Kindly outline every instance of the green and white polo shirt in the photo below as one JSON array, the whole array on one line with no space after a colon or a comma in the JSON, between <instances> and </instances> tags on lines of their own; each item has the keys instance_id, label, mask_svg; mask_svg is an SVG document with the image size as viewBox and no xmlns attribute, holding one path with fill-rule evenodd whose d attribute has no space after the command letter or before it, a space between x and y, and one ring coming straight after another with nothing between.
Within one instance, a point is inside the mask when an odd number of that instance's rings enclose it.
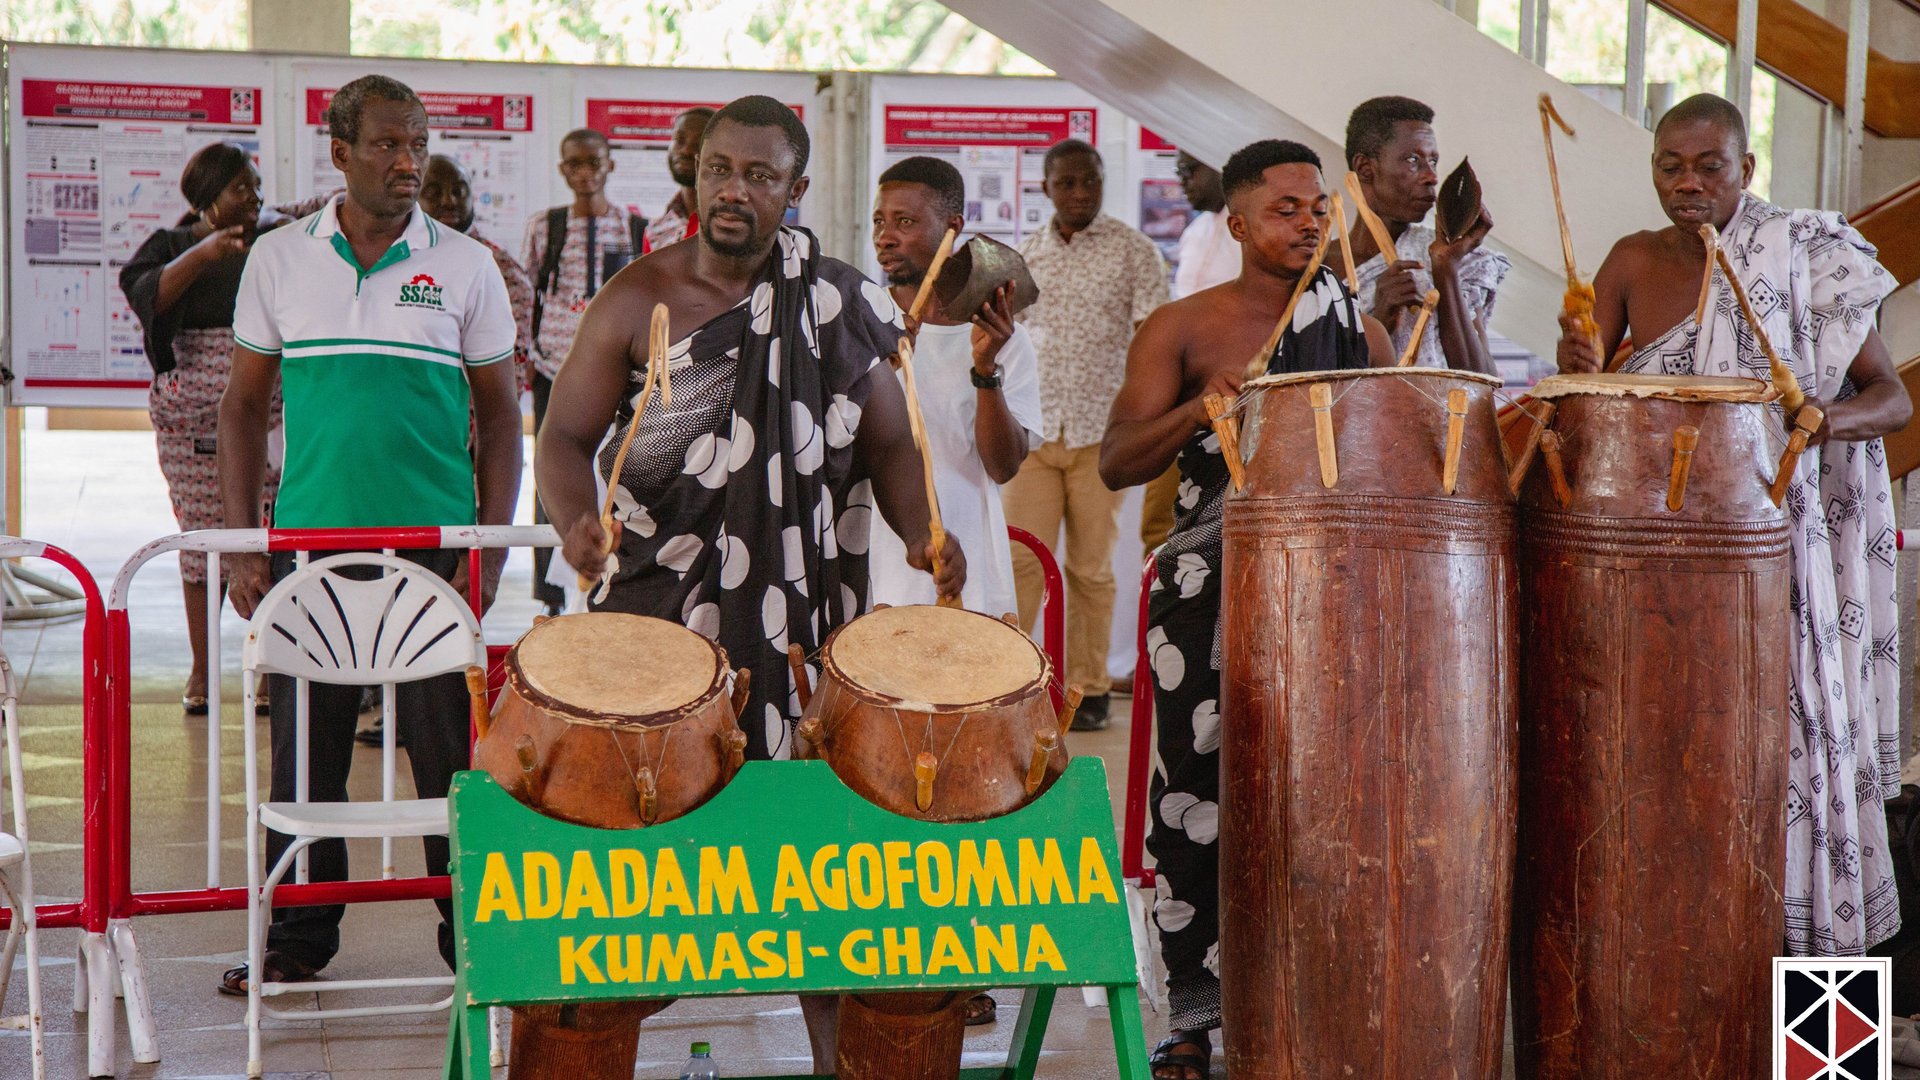
<instances>
[{"instance_id":1,"label":"green and white polo shirt","mask_svg":"<svg viewBox=\"0 0 1920 1080\"><path fill-rule=\"evenodd\" d=\"M286 454L274 518L278 527L380 527L472 524L476 513L474 470L468 447L469 391L465 368L509 359L515 344L515 326L503 278L486 247L415 210L404 233L369 271L362 272L339 225L337 198L315 214L259 238L246 261L234 317L235 340L244 347L281 358Z\"/></svg>"}]
</instances>

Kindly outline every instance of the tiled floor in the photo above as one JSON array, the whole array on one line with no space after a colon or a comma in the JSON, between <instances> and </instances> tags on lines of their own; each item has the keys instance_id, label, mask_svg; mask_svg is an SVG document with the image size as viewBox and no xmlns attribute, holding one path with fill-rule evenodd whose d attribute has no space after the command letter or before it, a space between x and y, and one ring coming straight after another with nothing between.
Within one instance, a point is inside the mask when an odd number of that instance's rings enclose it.
<instances>
[{"instance_id":1,"label":"tiled floor","mask_svg":"<svg viewBox=\"0 0 1920 1080\"><path fill-rule=\"evenodd\" d=\"M188 662L174 558L166 555L132 579L134 823L136 889L191 888L205 884L207 723L183 717L177 703ZM30 430L25 444L25 534L73 550L107 589L121 561L144 542L174 529L148 434ZM15 621L6 626L3 645L22 677L36 876L43 903L74 898L80 886L80 631L76 622L44 625ZM231 1077L245 1066L244 1001L213 992L219 973L240 960L245 916L236 914L144 918L136 926L154 999L162 1059L155 1065L135 1065L122 1034L119 1076L148 1078ZM270 1023L264 1056L271 1076L341 1080L425 1080L437 1076L446 1027L442 1015ZM805 1071L808 1061L803 1025L792 997L683 1002L645 1024L635 1078L676 1077L689 1041L711 1041L724 1075ZM433 947L434 910L424 902L350 906L343 929L344 948L327 977L341 979L444 971ZM1038 1076L1054 1080L1116 1075L1106 1008L1088 1008L1077 993L1060 994ZM238 661L241 622L229 612L224 622L227 714L222 723L221 873L227 883L243 880ZM51 1076L64 1079L85 1074L84 1017L70 1012L76 931L47 931L43 941ZM487 624L490 640L510 641L535 612L527 596L531 559L517 552ZM1117 810L1128 728L1122 698L1109 731L1072 737L1072 750L1106 759ZM989 1064L1005 1056L1019 995L1001 992L1002 1020L967 1036L967 1064ZM27 1076L28 1045L24 1032L0 1030L0 1080ZM377 751L359 750L355 797L377 797ZM419 872L418 846L398 847L401 873ZM24 979L16 978L4 1006L12 1012L25 1009ZM1164 1022L1145 1001L1149 1040L1164 1034ZM362 869L378 858L371 845L358 845L354 857ZM294 1008L313 1008L312 994L282 1000Z\"/></svg>"}]
</instances>

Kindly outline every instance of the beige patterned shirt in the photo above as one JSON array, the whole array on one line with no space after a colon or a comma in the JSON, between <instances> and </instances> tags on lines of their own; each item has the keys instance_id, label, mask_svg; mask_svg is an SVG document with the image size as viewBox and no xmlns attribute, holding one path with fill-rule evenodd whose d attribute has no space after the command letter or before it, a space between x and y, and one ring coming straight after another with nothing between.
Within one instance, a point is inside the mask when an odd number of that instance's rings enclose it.
<instances>
[{"instance_id":1,"label":"beige patterned shirt","mask_svg":"<svg viewBox=\"0 0 1920 1080\"><path fill-rule=\"evenodd\" d=\"M1135 326L1169 298L1167 270L1154 243L1142 233L1103 213L1069 242L1061 240L1051 223L1022 242L1021 251L1040 290L1039 300L1020 317L1033 337L1038 356L1045 440L1063 439L1069 450L1099 443L1104 436L1111 402L1123 380L1127 351Z\"/></svg>"}]
</instances>

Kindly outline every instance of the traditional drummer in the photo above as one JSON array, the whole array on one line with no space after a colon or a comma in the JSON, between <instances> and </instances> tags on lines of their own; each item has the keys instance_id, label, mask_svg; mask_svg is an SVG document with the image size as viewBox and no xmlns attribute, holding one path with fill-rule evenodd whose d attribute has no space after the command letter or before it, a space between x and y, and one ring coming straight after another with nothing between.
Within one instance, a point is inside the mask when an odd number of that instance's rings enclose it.
<instances>
[{"instance_id":1,"label":"traditional drummer","mask_svg":"<svg viewBox=\"0 0 1920 1080\"><path fill-rule=\"evenodd\" d=\"M1670 225L1620 239L1594 277L1600 350L1564 315L1557 359L1562 372L1596 372L1629 336L1633 344L1618 371L1768 379L1769 364L1723 276L1716 275L1701 324L1693 311L1708 256L1700 226L1712 224L1775 349L1824 417L1785 497L1792 522L1791 718L1785 897L1787 946L1795 955L1856 955L1894 936L1901 918L1882 802L1899 794L1899 659L1891 489L1881 437L1905 426L1912 407L1874 324L1877 305L1897 285L1863 237L1835 213L1779 208L1745 191L1755 169L1741 112L1725 99L1702 93L1668 111L1655 132L1652 178Z\"/></svg>"},{"instance_id":2,"label":"traditional drummer","mask_svg":"<svg viewBox=\"0 0 1920 1080\"><path fill-rule=\"evenodd\" d=\"M1309 283L1301 281L1331 225L1319 158L1295 141L1266 140L1247 146L1228 159L1222 174L1229 232L1242 247L1239 277L1160 308L1143 323L1129 350L1125 380L1114 402L1100 455L1101 478L1115 490L1152 480L1178 458L1180 476L1174 529L1160 550L1146 636L1153 671L1160 761L1151 789L1152 825L1148 846L1158 860L1160 891L1154 907L1166 967L1171 1035L1153 1051L1154 1078L1204 1080L1221 1011L1218 972L1219 621L1223 507L1229 475L1202 401L1211 392L1232 397L1297 289L1309 289L1264 367L1270 373L1360 368L1395 362L1385 326L1361 312L1336 273L1322 265Z\"/></svg>"}]
</instances>

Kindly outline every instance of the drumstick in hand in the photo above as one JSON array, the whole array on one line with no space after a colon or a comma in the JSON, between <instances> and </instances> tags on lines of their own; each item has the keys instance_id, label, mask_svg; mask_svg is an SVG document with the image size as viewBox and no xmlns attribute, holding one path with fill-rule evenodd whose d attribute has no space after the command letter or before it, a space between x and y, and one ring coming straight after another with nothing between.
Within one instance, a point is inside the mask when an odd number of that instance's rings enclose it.
<instances>
[{"instance_id":1,"label":"drumstick in hand","mask_svg":"<svg viewBox=\"0 0 1920 1080\"><path fill-rule=\"evenodd\" d=\"M1578 274L1573 247L1564 209L1553 142L1553 129L1556 125L1570 138L1576 133L1558 112L1549 94L1541 93L1538 104L1541 119L1551 191L1553 195L1567 281L1567 289L1563 299L1563 309L1577 319L1582 333L1592 342L1596 356L1601 353L1597 323L1593 317L1595 298L1592 286L1582 281Z\"/></svg>"},{"instance_id":2,"label":"drumstick in hand","mask_svg":"<svg viewBox=\"0 0 1920 1080\"><path fill-rule=\"evenodd\" d=\"M609 474L607 488L599 514L604 535L601 552L603 558L611 553L615 542L615 528L612 514L616 488L621 482L623 466L647 405L657 384L660 389L663 407L671 405L671 387L666 356L669 346L669 313L665 304L656 304L651 317L649 359L638 402ZM579 572L577 582L583 592L591 590L598 577Z\"/></svg>"},{"instance_id":3,"label":"drumstick in hand","mask_svg":"<svg viewBox=\"0 0 1920 1080\"><path fill-rule=\"evenodd\" d=\"M1330 194L1330 215L1332 219L1332 228L1337 229L1337 236L1346 272L1346 278L1350 291L1357 295L1359 291L1359 285L1351 247L1349 229L1346 222L1344 201L1341 194L1337 191Z\"/></svg>"},{"instance_id":4,"label":"drumstick in hand","mask_svg":"<svg viewBox=\"0 0 1920 1080\"><path fill-rule=\"evenodd\" d=\"M1408 345L1398 363L1400 367L1412 366L1418 354L1423 335L1439 299L1439 292L1430 288L1426 293L1416 319Z\"/></svg>"},{"instance_id":5,"label":"drumstick in hand","mask_svg":"<svg viewBox=\"0 0 1920 1080\"><path fill-rule=\"evenodd\" d=\"M1314 254L1296 285L1287 305L1262 349L1249 363L1246 373L1246 378L1256 378L1266 373L1267 364L1278 346L1287 327L1291 325L1294 313L1304 294L1313 287L1329 246L1331 230L1323 230Z\"/></svg>"},{"instance_id":6,"label":"drumstick in hand","mask_svg":"<svg viewBox=\"0 0 1920 1080\"><path fill-rule=\"evenodd\" d=\"M1724 249L1716 245L1713 253L1745 318L1749 324L1762 351L1768 360L1771 371L1772 381L1789 416L1798 412L1805 403L1805 396L1792 369L1779 357L1763 327Z\"/></svg>"},{"instance_id":7,"label":"drumstick in hand","mask_svg":"<svg viewBox=\"0 0 1920 1080\"><path fill-rule=\"evenodd\" d=\"M922 461L929 517L929 539L932 547L931 566L936 585L942 569L941 556L946 536L941 520L935 481L935 470L929 441L927 437L917 395L913 365L911 340L903 336L898 344L901 376L903 380L911 431ZM961 607L959 598L941 595L937 602L942 607Z\"/></svg>"},{"instance_id":8,"label":"drumstick in hand","mask_svg":"<svg viewBox=\"0 0 1920 1080\"><path fill-rule=\"evenodd\" d=\"M1345 186L1352 199L1359 218L1370 234L1379 250L1386 268L1390 269L1398 259L1397 248L1388 229L1366 200L1360 179L1356 173L1349 171L1345 178Z\"/></svg>"},{"instance_id":9,"label":"drumstick in hand","mask_svg":"<svg viewBox=\"0 0 1920 1080\"><path fill-rule=\"evenodd\" d=\"M917 323L921 318L925 307L931 297L934 284L951 254L957 238L956 230L949 228L939 244L907 313L909 319Z\"/></svg>"},{"instance_id":10,"label":"drumstick in hand","mask_svg":"<svg viewBox=\"0 0 1920 1080\"><path fill-rule=\"evenodd\" d=\"M1705 269L1697 302L1695 316L1696 329L1702 326L1706 312L1717 260L1718 244L1717 231L1711 223L1703 223L1698 230L1704 244L1706 253Z\"/></svg>"}]
</instances>

